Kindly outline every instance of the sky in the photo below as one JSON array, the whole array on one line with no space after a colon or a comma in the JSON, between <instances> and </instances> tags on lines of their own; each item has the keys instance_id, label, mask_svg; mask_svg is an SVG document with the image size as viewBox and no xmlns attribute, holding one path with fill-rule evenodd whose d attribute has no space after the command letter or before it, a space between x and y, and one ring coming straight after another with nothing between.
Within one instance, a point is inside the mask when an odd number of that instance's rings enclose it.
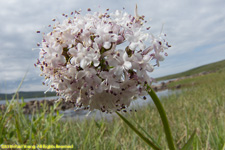
<instances>
[{"instance_id":1,"label":"sky","mask_svg":"<svg viewBox=\"0 0 225 150\"><path fill-rule=\"evenodd\" d=\"M138 6L138 11L140 15L145 15L145 19L148 20L151 27L150 31L154 34L159 34L164 23L163 32L167 34L167 40L172 47L167 50L168 55L158 68L155 68L154 72L149 75L152 77L159 77L171 74L182 72L195 67L225 59L225 0L157 0L114 0L113 1L99 0L42 0L0 0L0 93L8 93L15 92L25 75L26 76L19 91L44 91L49 88L42 85L44 78L39 76L40 70L34 66L39 55L39 51L36 45L42 38L41 34L37 34L35 31L50 32L48 25L53 24L51 20L55 18L62 21L62 13L69 14L76 10L82 10L84 15L88 8L92 8L92 12L97 11L104 11L108 8L112 11L125 9L129 14L134 14L134 10L136 3Z\"/></svg>"}]
</instances>

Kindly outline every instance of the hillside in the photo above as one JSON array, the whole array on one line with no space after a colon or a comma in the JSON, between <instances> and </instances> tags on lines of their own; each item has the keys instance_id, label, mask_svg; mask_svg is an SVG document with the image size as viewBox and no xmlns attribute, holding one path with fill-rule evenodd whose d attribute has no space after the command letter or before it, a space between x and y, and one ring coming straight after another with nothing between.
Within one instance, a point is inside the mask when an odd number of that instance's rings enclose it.
<instances>
[{"instance_id":1,"label":"hillside","mask_svg":"<svg viewBox=\"0 0 225 150\"><path fill-rule=\"evenodd\" d=\"M184 77L201 73L207 72L211 72L220 70L225 69L225 60L223 60L221 61L205 65L195 68L191 69L187 71L175 74L162 77L156 78L157 81L163 80L167 80L177 78ZM19 92L19 98L36 98L43 97L56 96L56 93L54 92L47 92L45 95L43 91L33 91L31 92ZM8 94L0 93L0 100L8 99L12 99L12 97L14 94L15 93Z\"/></svg>"},{"instance_id":2,"label":"hillside","mask_svg":"<svg viewBox=\"0 0 225 150\"><path fill-rule=\"evenodd\" d=\"M207 72L211 72L220 70L225 69L225 60L224 60L217 62L208 64L198 67L188 70L184 72L179 73L170 75L157 78L155 79L158 81L163 80L167 80L177 78L184 77L197 74Z\"/></svg>"},{"instance_id":3,"label":"hillside","mask_svg":"<svg viewBox=\"0 0 225 150\"><path fill-rule=\"evenodd\" d=\"M56 96L56 93L54 92L47 92L45 95L44 91L32 91L30 92L18 92L19 99L23 97L24 98L36 98L43 97ZM0 100L8 99L8 100L12 99L12 98L15 93L6 94L0 93Z\"/></svg>"}]
</instances>

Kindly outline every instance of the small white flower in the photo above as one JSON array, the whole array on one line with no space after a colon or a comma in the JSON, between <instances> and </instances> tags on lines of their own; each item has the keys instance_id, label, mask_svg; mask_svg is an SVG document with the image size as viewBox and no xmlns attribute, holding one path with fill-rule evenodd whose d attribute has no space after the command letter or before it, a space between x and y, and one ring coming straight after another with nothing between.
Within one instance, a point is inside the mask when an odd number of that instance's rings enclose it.
<instances>
[{"instance_id":1,"label":"small white flower","mask_svg":"<svg viewBox=\"0 0 225 150\"><path fill-rule=\"evenodd\" d=\"M138 70L139 71L146 71L151 72L155 69L153 67L149 62L152 58L152 56L148 55L142 55L139 53L137 53L133 55L132 58L134 59L133 64L134 67L133 68Z\"/></svg>"},{"instance_id":2,"label":"small white flower","mask_svg":"<svg viewBox=\"0 0 225 150\"><path fill-rule=\"evenodd\" d=\"M124 71L129 71L127 70L131 69L132 66L131 59L129 59L127 54L126 52L122 50L118 50L112 57L108 59L109 65L116 66L112 69L113 71L116 76L120 76L122 75Z\"/></svg>"},{"instance_id":3,"label":"small white flower","mask_svg":"<svg viewBox=\"0 0 225 150\"><path fill-rule=\"evenodd\" d=\"M145 46L144 41L146 41L148 37L148 34L144 33L141 32L141 27L140 29L136 30L138 29L134 29L131 33L125 35L126 41L127 39L130 43L131 42L129 46L130 49L133 50L134 50L138 47L143 50L145 49Z\"/></svg>"}]
</instances>

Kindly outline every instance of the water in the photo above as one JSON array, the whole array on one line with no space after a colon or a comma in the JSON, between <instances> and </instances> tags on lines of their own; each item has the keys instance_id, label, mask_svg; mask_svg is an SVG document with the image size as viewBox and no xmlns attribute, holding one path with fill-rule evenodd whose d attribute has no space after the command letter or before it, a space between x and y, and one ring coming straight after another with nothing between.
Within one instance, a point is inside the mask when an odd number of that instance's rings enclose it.
<instances>
[{"instance_id":1,"label":"water","mask_svg":"<svg viewBox=\"0 0 225 150\"><path fill-rule=\"evenodd\" d=\"M104 118L102 119L112 120L115 114L116 113L110 114L102 113L102 112L97 110L90 112L88 110L78 109L75 112L75 108L73 109L69 109L65 111L60 111L60 114L63 114L63 116L61 120L80 120L92 118L94 117L97 120ZM128 109L133 109L133 110L137 108L148 104L152 102L150 96L146 96L147 99L146 100L140 99L134 100L136 101L131 102L131 104ZM171 94L179 92L179 90L174 91L170 90L165 90L156 93L158 96L159 97L167 96ZM55 96L53 97L48 97L34 98L24 99L24 102L27 102L35 100L40 101L45 99L46 100L57 99L61 97L57 97ZM5 104L6 102L6 100L2 100L1 99L0 104ZM20 98L19 102L23 101Z\"/></svg>"},{"instance_id":2,"label":"water","mask_svg":"<svg viewBox=\"0 0 225 150\"><path fill-rule=\"evenodd\" d=\"M88 112L88 110L83 110L79 109L76 111L73 110L75 109L71 109L64 111L60 111L61 114L65 114L64 115L61 120L65 120L63 121L70 120L82 120L86 119L93 118L96 120L103 119L105 119L109 121L113 119L116 116L118 116L114 113L110 114L102 113L101 111L97 110L96 110L92 112ZM133 110L137 109L139 107L146 105L150 103L152 103L152 98L151 100L150 96L146 96L147 99L146 100L140 99L133 101L129 107L128 110L132 109ZM178 93L181 91L177 90L175 91L169 90L165 90L156 93L159 98L161 97L170 95L174 93Z\"/></svg>"}]
</instances>

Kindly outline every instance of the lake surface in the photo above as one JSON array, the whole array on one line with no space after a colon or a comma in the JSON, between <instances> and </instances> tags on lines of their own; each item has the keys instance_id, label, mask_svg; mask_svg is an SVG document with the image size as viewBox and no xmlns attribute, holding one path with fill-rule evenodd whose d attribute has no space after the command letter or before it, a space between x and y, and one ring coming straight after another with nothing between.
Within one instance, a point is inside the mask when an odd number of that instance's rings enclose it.
<instances>
[{"instance_id":1,"label":"lake surface","mask_svg":"<svg viewBox=\"0 0 225 150\"><path fill-rule=\"evenodd\" d=\"M62 116L61 120L81 120L93 118L96 120L103 119L110 121L115 117L117 117L117 114L114 113L110 114L102 113L101 111L97 110L90 112L87 110L85 110L79 109L75 111L75 109L71 109L64 111L60 111L61 114L63 114L63 118ZM130 109L134 111L136 108L138 112L138 109L145 105L153 102L149 95L145 97L147 98L146 100L140 99L138 99L132 102L130 106L126 109L129 111ZM179 90L165 90L156 93L160 99L160 97L161 97L170 95L174 93L178 93L181 91Z\"/></svg>"},{"instance_id":2,"label":"lake surface","mask_svg":"<svg viewBox=\"0 0 225 150\"><path fill-rule=\"evenodd\" d=\"M112 120L115 114L116 113L110 114L102 113L102 112L97 110L90 112L87 110L79 109L75 110L76 108L72 109L71 109L64 111L60 111L60 114L63 114L62 120L80 120L92 118L94 117L97 120L104 118L108 120ZM148 99L144 100L140 98L132 102L131 101L131 105L128 108L128 110L134 110L140 108L140 107L150 103L152 102L152 100L149 95L145 97ZM53 96L55 97L48 97L34 98L24 99L24 102L27 102L35 100L40 101L46 99L44 100L48 100L57 99L61 97ZM179 93L179 90L171 91L173 90L165 90L163 91L157 92L158 97L167 96L174 93ZM0 104L5 104L6 102L6 100L2 100L1 99ZM21 99L18 101L21 102Z\"/></svg>"}]
</instances>

